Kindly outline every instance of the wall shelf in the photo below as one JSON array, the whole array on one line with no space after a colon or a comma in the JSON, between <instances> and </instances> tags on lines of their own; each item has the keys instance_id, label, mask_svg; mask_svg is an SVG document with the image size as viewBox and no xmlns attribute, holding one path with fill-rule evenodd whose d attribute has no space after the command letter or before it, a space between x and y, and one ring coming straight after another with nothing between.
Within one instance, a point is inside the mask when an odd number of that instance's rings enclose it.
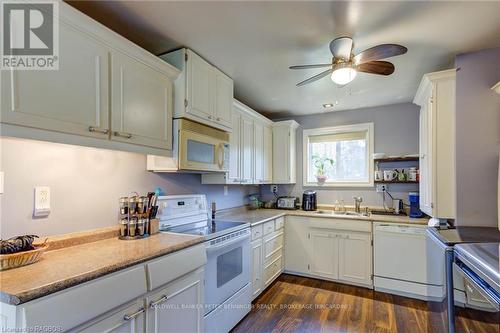
<instances>
[{"instance_id":1,"label":"wall shelf","mask_svg":"<svg viewBox=\"0 0 500 333\"><path fill-rule=\"evenodd\" d=\"M381 163L400 162L419 161L419 157L417 156L415 157L400 157L386 158L374 159L374 162L377 163Z\"/></svg>"}]
</instances>

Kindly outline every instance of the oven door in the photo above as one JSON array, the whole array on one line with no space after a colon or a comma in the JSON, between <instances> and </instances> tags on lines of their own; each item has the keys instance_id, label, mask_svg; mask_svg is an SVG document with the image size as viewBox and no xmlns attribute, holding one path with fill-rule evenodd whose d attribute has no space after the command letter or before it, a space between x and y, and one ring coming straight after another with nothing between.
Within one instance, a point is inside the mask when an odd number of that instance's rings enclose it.
<instances>
[{"instance_id":1,"label":"oven door","mask_svg":"<svg viewBox=\"0 0 500 333\"><path fill-rule=\"evenodd\" d=\"M186 130L179 130L178 156L179 162L179 169L183 170L204 171L213 171L224 172L228 171L227 163L229 159L229 143L224 141L207 135L201 134Z\"/></svg>"},{"instance_id":2,"label":"oven door","mask_svg":"<svg viewBox=\"0 0 500 333\"><path fill-rule=\"evenodd\" d=\"M249 229L244 229L242 233L234 237L230 235L218 237L227 239L217 243L218 239L206 242L207 262L205 272L205 314L210 312L225 301L250 282L250 233Z\"/></svg>"}]
</instances>

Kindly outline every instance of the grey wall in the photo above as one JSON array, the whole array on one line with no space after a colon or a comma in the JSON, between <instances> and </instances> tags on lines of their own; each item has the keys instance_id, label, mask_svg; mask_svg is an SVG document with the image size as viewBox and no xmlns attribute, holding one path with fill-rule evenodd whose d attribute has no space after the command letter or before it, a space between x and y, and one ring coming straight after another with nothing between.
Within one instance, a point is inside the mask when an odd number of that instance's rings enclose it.
<instances>
[{"instance_id":1,"label":"grey wall","mask_svg":"<svg viewBox=\"0 0 500 333\"><path fill-rule=\"evenodd\" d=\"M302 187L302 129L306 129L353 124L370 122L374 122L374 146L375 152L383 152L389 155L398 155L418 153L419 149L419 109L416 105L408 103L377 107L303 116L293 118L302 126L297 133L297 185L283 185L279 187L279 195L286 195L301 196L302 192L309 187ZM361 195L364 200L364 204L382 206L382 195L375 192L375 187L371 188L347 188L337 189L315 188L318 193L318 202L324 204L332 204L337 200L343 200L348 204L353 204L353 196ZM413 184L390 184L389 191L393 196L407 200L408 192L418 190L418 186ZM262 186L261 191L262 196L267 199L272 197L268 186ZM404 167L408 164L391 164L386 167Z\"/></svg>"},{"instance_id":2,"label":"grey wall","mask_svg":"<svg viewBox=\"0 0 500 333\"><path fill-rule=\"evenodd\" d=\"M456 90L456 123L457 201L457 225L497 226L497 184L500 143L500 96L489 89L500 80L500 48L495 48L456 56L457 77Z\"/></svg>"},{"instance_id":3,"label":"grey wall","mask_svg":"<svg viewBox=\"0 0 500 333\"><path fill-rule=\"evenodd\" d=\"M146 156L140 154L12 138L0 137L1 170L5 172L5 184L4 193L0 195L0 234L2 238L23 234L53 235L115 225L117 222L118 198L132 191L143 193L154 190L158 185L168 194L206 193L209 201L216 201L219 208L227 208L244 205L246 194L257 192L257 187L230 186L228 196L223 196L223 185L201 185L200 175L192 174L157 174L146 171ZM38 185L46 185L51 187L51 214L46 218L36 219L32 218L34 189Z\"/></svg>"}]
</instances>

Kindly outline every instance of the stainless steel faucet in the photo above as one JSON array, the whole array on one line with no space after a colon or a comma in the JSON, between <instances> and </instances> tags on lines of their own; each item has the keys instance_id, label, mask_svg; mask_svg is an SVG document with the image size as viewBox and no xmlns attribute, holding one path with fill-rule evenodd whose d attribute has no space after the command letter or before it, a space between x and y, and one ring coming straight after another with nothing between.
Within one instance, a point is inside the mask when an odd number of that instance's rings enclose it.
<instances>
[{"instance_id":1,"label":"stainless steel faucet","mask_svg":"<svg viewBox=\"0 0 500 333\"><path fill-rule=\"evenodd\" d=\"M363 200L363 198L361 197L353 197L353 198L355 202L355 212L357 213L361 213L361 204Z\"/></svg>"}]
</instances>

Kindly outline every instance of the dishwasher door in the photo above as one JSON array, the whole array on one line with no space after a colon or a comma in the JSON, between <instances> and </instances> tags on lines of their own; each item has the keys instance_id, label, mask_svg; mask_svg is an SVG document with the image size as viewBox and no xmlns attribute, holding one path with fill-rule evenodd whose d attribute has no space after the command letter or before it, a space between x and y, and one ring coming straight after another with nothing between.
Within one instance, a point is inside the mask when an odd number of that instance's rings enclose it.
<instances>
[{"instance_id":1,"label":"dishwasher door","mask_svg":"<svg viewBox=\"0 0 500 333\"><path fill-rule=\"evenodd\" d=\"M424 284L443 285L443 275L438 272L429 272L427 259L428 261L426 238L426 227L402 225L375 224L374 229L374 276Z\"/></svg>"}]
</instances>

